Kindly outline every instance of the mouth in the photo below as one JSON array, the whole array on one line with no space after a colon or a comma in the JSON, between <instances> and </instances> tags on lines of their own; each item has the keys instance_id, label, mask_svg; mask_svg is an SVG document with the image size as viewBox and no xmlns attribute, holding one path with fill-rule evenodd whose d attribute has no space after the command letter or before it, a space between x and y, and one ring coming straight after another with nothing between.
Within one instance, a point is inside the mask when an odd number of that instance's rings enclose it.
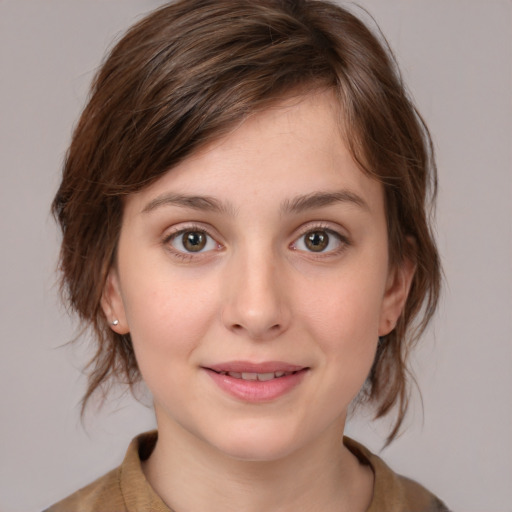
<instances>
[{"instance_id":1,"label":"mouth","mask_svg":"<svg viewBox=\"0 0 512 512\"><path fill-rule=\"evenodd\" d=\"M228 363L224 363L203 367L220 389L236 399L246 402L267 402L275 400L282 396L287 394L300 385L310 368L281 362L252 363L241 361L234 361Z\"/></svg>"},{"instance_id":2,"label":"mouth","mask_svg":"<svg viewBox=\"0 0 512 512\"><path fill-rule=\"evenodd\" d=\"M225 375L237 379L248 381L259 381L263 382L281 378L286 377L290 375L296 374L297 372L303 370L291 371L280 371L259 373L255 372L245 372L223 371L219 371L211 370L220 375Z\"/></svg>"}]
</instances>

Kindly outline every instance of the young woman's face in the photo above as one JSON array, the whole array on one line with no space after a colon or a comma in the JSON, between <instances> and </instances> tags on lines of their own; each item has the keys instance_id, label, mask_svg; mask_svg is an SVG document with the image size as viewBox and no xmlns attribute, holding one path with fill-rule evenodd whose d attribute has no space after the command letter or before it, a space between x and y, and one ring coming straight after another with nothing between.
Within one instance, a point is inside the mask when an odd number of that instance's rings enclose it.
<instances>
[{"instance_id":1,"label":"young woman's face","mask_svg":"<svg viewBox=\"0 0 512 512\"><path fill-rule=\"evenodd\" d=\"M148 188L127 198L118 249L117 266L111 271L104 296L104 308L108 318L120 320L116 332L130 332L140 371L153 396L160 429L170 428L233 457L268 461L282 457L333 434L339 442L349 404L359 391L371 368L379 335L387 334L394 326L402 308L412 274L410 264L400 269L390 268L382 185L361 173L341 139L337 117L339 109L330 93L324 92L294 100L252 116L229 135L187 159Z\"/></svg>"}]
</instances>

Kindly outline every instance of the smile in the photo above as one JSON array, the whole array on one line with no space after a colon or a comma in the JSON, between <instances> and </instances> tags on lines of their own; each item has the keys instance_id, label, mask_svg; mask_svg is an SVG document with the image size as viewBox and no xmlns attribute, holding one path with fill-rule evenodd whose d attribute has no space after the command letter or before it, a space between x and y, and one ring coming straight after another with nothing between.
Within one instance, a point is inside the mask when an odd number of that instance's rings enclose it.
<instances>
[{"instance_id":1,"label":"smile","mask_svg":"<svg viewBox=\"0 0 512 512\"><path fill-rule=\"evenodd\" d=\"M203 368L220 390L238 401L254 403L271 402L290 393L299 386L310 369L305 367L279 362L270 362L257 364L239 361L210 366Z\"/></svg>"},{"instance_id":2,"label":"smile","mask_svg":"<svg viewBox=\"0 0 512 512\"><path fill-rule=\"evenodd\" d=\"M269 381L278 378L285 377L293 374L297 372L289 372L281 371L261 373L247 372L230 372L222 371L217 373L221 375L227 375L231 377L236 379L240 379L248 381Z\"/></svg>"}]
</instances>

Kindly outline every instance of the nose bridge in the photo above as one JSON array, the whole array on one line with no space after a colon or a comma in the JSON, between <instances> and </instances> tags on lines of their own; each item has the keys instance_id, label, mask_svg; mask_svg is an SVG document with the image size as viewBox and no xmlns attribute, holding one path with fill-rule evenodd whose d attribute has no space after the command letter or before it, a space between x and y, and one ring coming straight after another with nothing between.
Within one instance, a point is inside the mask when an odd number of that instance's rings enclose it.
<instances>
[{"instance_id":1,"label":"nose bridge","mask_svg":"<svg viewBox=\"0 0 512 512\"><path fill-rule=\"evenodd\" d=\"M285 298L282 280L282 266L270 243L263 243L256 240L249 244L245 244L232 254L226 278L226 292L223 307L223 320L227 328L245 334L254 339L266 339L274 337L287 328L289 320L289 313Z\"/></svg>"}]
</instances>

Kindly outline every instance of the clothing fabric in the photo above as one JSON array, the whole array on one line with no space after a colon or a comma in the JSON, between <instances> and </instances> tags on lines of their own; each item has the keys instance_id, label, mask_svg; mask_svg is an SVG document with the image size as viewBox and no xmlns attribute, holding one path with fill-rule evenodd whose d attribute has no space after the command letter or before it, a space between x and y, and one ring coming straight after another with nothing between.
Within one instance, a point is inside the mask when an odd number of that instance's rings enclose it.
<instances>
[{"instance_id":1,"label":"clothing fabric","mask_svg":"<svg viewBox=\"0 0 512 512\"><path fill-rule=\"evenodd\" d=\"M94 482L43 512L173 512L160 498L151 487L142 470L141 462L149 457L157 441L157 430L137 436L131 443L122 464ZM418 483L394 473L380 458L368 451L365 447L349 438L345 437L344 444L362 463L370 466L374 473L374 487L373 498L367 512L448 512L446 506L437 498Z\"/></svg>"}]
</instances>

